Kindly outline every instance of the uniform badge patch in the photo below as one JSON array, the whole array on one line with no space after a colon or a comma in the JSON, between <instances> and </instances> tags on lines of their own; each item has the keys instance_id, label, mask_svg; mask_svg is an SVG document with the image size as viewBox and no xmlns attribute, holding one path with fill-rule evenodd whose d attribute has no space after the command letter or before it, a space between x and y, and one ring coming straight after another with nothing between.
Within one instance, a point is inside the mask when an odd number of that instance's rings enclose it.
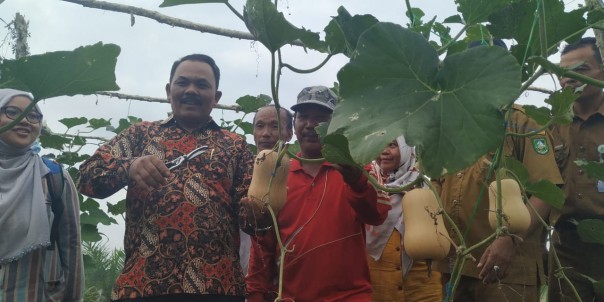
<instances>
[{"instance_id":1,"label":"uniform badge patch","mask_svg":"<svg viewBox=\"0 0 604 302\"><path fill-rule=\"evenodd\" d=\"M533 138L532 140L532 144L534 149L536 153L543 155L547 154L549 151L549 146L545 138Z\"/></svg>"}]
</instances>

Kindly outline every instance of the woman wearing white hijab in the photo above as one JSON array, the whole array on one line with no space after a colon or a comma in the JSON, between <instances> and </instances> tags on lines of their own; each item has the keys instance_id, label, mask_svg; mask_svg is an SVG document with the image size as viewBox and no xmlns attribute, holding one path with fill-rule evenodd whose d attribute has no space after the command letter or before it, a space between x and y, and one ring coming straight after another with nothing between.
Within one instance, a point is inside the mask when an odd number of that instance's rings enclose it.
<instances>
[{"instance_id":1,"label":"woman wearing white hijab","mask_svg":"<svg viewBox=\"0 0 604 302\"><path fill-rule=\"evenodd\" d=\"M63 211L59 219L59 232L55 249L46 249L50 244L50 233L53 217L50 207L51 201L44 176L50 172L35 150L36 142L40 134L42 117L39 106L35 107L20 121L0 135L0 301L6 302L21 301L82 301L83 274L79 224L79 203L73 182L66 171L64 175L64 188L62 193ZM0 129L14 121L33 101L33 96L27 92L11 89L0 89Z\"/></svg>"},{"instance_id":2,"label":"woman wearing white hijab","mask_svg":"<svg viewBox=\"0 0 604 302\"><path fill-rule=\"evenodd\" d=\"M390 194L390 200L392 207L385 222L379 226L368 226L366 232L366 245L373 292L372 302L399 301L410 302L414 301L431 302L439 302L443 300L441 277L440 273L432 271L429 275L427 266L425 262L413 262L404 251L403 241L404 231L402 205L402 194ZM377 160L373 162L374 168L379 170L386 187L402 187L416 180L419 175L416 165L415 148L407 145L402 135L385 148Z\"/></svg>"}]
</instances>

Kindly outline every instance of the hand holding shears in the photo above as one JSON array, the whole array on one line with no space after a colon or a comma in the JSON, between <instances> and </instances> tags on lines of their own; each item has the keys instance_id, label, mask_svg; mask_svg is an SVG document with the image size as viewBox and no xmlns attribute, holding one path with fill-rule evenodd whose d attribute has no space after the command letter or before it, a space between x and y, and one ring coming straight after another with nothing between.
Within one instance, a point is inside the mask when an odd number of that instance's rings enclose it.
<instances>
[{"instance_id":1,"label":"hand holding shears","mask_svg":"<svg viewBox=\"0 0 604 302\"><path fill-rule=\"evenodd\" d=\"M186 154L165 163L155 155L151 155L140 157L133 161L128 172L130 186L141 186L142 188L147 190L159 188L167 183L167 178L171 176L171 171L177 169L188 161L206 152L210 148L207 146L201 146Z\"/></svg>"}]
</instances>

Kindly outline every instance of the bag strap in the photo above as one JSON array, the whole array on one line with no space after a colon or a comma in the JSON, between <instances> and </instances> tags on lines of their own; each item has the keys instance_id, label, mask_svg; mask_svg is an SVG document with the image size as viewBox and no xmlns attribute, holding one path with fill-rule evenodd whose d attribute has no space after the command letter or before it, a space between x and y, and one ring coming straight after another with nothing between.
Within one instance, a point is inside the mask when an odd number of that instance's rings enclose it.
<instances>
[{"instance_id":1,"label":"bag strap","mask_svg":"<svg viewBox=\"0 0 604 302\"><path fill-rule=\"evenodd\" d=\"M61 165L55 161L48 158L42 157L42 159L51 172L45 175L48 190L51 200L51 208L54 215L53 223L52 223L50 236L51 246L47 249L54 249L54 245L58 237L58 233L59 221L63 212L63 207L62 194L64 187L64 180L63 169Z\"/></svg>"}]
</instances>

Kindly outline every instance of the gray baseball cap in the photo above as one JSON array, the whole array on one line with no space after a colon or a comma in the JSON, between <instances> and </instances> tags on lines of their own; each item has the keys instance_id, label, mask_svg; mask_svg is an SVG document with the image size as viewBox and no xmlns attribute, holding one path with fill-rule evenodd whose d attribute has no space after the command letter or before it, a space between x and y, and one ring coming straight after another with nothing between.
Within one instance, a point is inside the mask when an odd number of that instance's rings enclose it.
<instances>
[{"instance_id":1,"label":"gray baseball cap","mask_svg":"<svg viewBox=\"0 0 604 302\"><path fill-rule=\"evenodd\" d=\"M298 111L300 107L308 104L314 104L322 106L332 111L335 109L337 97L335 93L328 88L324 86L311 86L303 89L298 95L297 99L297 103L291 107L291 110Z\"/></svg>"}]
</instances>

